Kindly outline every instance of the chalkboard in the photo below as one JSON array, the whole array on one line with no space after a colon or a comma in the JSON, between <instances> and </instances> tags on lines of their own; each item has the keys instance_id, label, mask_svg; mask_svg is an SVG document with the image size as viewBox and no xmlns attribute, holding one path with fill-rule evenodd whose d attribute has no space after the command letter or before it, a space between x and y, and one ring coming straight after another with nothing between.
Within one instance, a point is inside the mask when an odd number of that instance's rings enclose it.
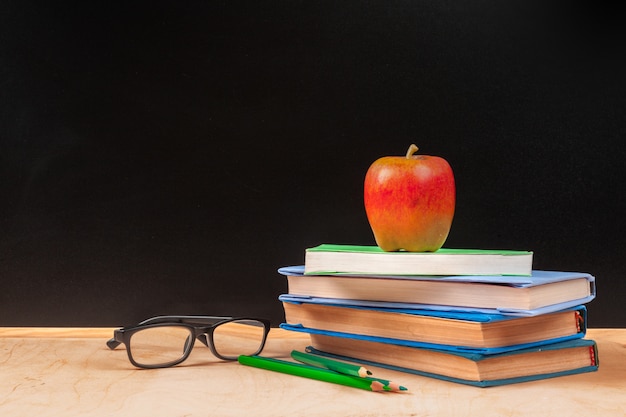
<instances>
[{"instance_id":1,"label":"chalkboard","mask_svg":"<svg viewBox=\"0 0 626 417\"><path fill-rule=\"evenodd\" d=\"M1 88L0 103L0 325L114 326L128 324L156 314L212 314L265 316L277 326L284 318L278 295L286 291L286 282L275 270L304 262L304 249L322 243L374 244L362 204L363 179L369 164L382 155L403 155L411 142L423 153L442 156L452 164L457 183L457 210L446 246L533 250L536 268L590 272L597 277L598 298L589 305L590 326L625 327L626 269L624 265L625 92L617 26L604 21L613 15L582 5L565 8L554 2L534 2L272 1L255 2L223 1L144 2L3 2L0 25Z\"/></svg>"}]
</instances>

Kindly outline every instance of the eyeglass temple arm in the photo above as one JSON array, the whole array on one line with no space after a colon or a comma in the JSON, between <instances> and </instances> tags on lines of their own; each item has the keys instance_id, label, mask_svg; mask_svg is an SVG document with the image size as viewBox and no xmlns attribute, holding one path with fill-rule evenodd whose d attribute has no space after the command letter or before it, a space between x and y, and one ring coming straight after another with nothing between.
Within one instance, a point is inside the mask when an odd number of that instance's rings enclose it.
<instances>
[{"instance_id":1,"label":"eyeglass temple arm","mask_svg":"<svg viewBox=\"0 0 626 417\"><path fill-rule=\"evenodd\" d=\"M180 322L184 323L191 322L213 323L234 318L230 316L204 316L182 315L164 315L162 316L157 316L144 320L137 325L144 325L159 322Z\"/></svg>"},{"instance_id":2,"label":"eyeglass temple arm","mask_svg":"<svg viewBox=\"0 0 626 417\"><path fill-rule=\"evenodd\" d=\"M110 338L106 343L109 348L109 349L113 350L121 344L121 342L116 341L115 338Z\"/></svg>"}]
</instances>

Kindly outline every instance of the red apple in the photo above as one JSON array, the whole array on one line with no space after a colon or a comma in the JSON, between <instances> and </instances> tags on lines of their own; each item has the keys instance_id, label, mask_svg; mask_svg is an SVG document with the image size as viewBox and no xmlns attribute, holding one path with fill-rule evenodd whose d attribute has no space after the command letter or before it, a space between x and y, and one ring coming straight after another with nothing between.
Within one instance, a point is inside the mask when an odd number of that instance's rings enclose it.
<instances>
[{"instance_id":1,"label":"red apple","mask_svg":"<svg viewBox=\"0 0 626 417\"><path fill-rule=\"evenodd\" d=\"M389 156L381 158L372 163L367 172L364 184L364 202L366 214L378 246L385 251L435 252L442 247L449 233L455 209L455 184L453 172L447 161L441 157L424 155L413 155L418 149L415 145L411 145L408 150L406 156Z\"/></svg>"}]
</instances>

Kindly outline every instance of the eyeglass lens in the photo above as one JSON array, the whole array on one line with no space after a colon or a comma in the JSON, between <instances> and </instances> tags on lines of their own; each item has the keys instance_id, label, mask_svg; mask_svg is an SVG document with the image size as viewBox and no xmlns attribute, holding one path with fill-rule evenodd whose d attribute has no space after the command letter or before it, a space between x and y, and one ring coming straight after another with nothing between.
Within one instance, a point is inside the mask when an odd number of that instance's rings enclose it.
<instances>
[{"instance_id":1,"label":"eyeglass lens","mask_svg":"<svg viewBox=\"0 0 626 417\"><path fill-rule=\"evenodd\" d=\"M256 320L236 320L221 324L214 329L213 338L214 347L217 353L226 358L233 359L237 359L239 355L252 355L258 353L263 342L264 332L264 324Z\"/></svg>"},{"instance_id":2,"label":"eyeglass lens","mask_svg":"<svg viewBox=\"0 0 626 417\"><path fill-rule=\"evenodd\" d=\"M130 344L131 348L131 354L136 363L142 366L166 366L176 363L184 357L194 336L191 330L187 327L174 325L163 325L155 327L149 327L136 332L132 336ZM213 337L213 346L216 352L222 357L235 360L240 355L252 355L258 353L263 343L265 329L263 323L256 320L242 319L219 324L214 328Z\"/></svg>"},{"instance_id":3,"label":"eyeglass lens","mask_svg":"<svg viewBox=\"0 0 626 417\"><path fill-rule=\"evenodd\" d=\"M170 364L180 360L184 355L193 336L192 332L187 328L179 326L162 326L143 329L133 334L131 341L131 350L133 359L139 364L150 366Z\"/></svg>"}]
</instances>

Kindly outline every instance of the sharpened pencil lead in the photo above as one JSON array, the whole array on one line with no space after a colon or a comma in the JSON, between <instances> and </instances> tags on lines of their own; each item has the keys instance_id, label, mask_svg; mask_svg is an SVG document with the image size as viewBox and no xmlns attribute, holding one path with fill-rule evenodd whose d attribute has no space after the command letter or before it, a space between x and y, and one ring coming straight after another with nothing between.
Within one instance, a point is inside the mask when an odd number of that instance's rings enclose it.
<instances>
[{"instance_id":1,"label":"sharpened pencil lead","mask_svg":"<svg viewBox=\"0 0 626 417\"><path fill-rule=\"evenodd\" d=\"M408 390L406 387L402 386L397 383L390 381L389 381L388 385L391 389L393 391L404 391Z\"/></svg>"}]
</instances>

